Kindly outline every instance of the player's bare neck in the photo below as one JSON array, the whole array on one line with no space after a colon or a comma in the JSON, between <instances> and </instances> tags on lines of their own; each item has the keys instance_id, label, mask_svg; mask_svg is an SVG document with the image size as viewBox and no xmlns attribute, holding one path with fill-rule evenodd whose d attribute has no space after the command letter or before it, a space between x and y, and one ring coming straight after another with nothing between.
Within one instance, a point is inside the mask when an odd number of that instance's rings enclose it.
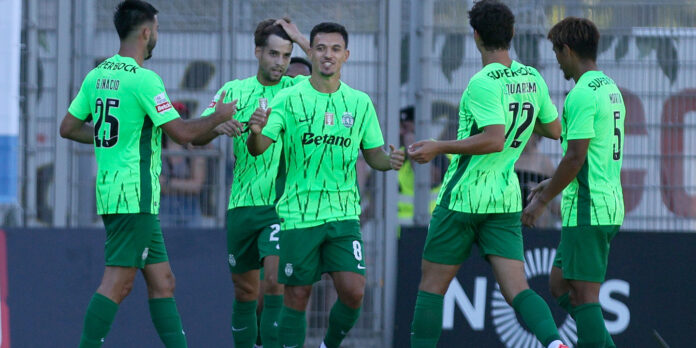
<instances>
[{"instance_id":1,"label":"player's bare neck","mask_svg":"<svg viewBox=\"0 0 696 348\"><path fill-rule=\"evenodd\" d=\"M482 62L483 66L493 63L499 63L509 68L510 68L512 61L509 55L509 51L504 49L497 49L495 50L484 50L481 52Z\"/></svg>"},{"instance_id":2,"label":"player's bare neck","mask_svg":"<svg viewBox=\"0 0 696 348\"><path fill-rule=\"evenodd\" d=\"M580 79L582 75L589 71L597 71L599 70L595 61L588 59L584 59L586 60L579 60L576 66L577 66L576 72L573 74L573 78L576 83Z\"/></svg>"},{"instance_id":3,"label":"player's bare neck","mask_svg":"<svg viewBox=\"0 0 696 348\"><path fill-rule=\"evenodd\" d=\"M321 76L317 73L312 75L309 80L310 83L314 89L321 93L326 93L328 94L336 92L340 86L340 75L338 74L328 77Z\"/></svg>"},{"instance_id":4,"label":"player's bare neck","mask_svg":"<svg viewBox=\"0 0 696 348\"><path fill-rule=\"evenodd\" d=\"M142 66L144 61L144 52L134 45L127 42L122 42L119 49L118 54L123 57L128 57L132 58L137 62L139 66Z\"/></svg>"}]
</instances>

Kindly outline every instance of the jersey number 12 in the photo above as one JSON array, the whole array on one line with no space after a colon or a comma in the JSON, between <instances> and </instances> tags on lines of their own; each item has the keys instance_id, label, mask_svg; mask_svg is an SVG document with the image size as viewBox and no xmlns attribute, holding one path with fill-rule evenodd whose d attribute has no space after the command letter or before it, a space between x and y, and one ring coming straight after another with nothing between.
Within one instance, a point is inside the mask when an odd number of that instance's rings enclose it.
<instances>
[{"instance_id":1,"label":"jersey number 12","mask_svg":"<svg viewBox=\"0 0 696 348\"><path fill-rule=\"evenodd\" d=\"M534 107L530 102L526 102L522 104L522 113L526 113L526 118L524 122L518 127L516 132L515 132L513 140L510 146L513 148L517 148L523 143L518 139L521 135L530 125L533 119L534 111ZM509 109L513 114L512 123L505 136L506 140L510 134L515 127L518 117L520 113L520 103L509 103Z\"/></svg>"}]
</instances>

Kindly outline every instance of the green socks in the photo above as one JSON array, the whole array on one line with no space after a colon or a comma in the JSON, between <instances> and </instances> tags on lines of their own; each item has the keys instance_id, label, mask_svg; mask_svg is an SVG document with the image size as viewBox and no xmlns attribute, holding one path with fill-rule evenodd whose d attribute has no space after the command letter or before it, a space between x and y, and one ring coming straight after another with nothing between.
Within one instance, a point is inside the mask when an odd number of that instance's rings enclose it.
<instances>
[{"instance_id":1,"label":"green socks","mask_svg":"<svg viewBox=\"0 0 696 348\"><path fill-rule=\"evenodd\" d=\"M609 337L605 326L600 304L598 303L587 303L574 308L574 313L578 332L578 348L602 348L607 347L607 337Z\"/></svg>"},{"instance_id":2,"label":"green socks","mask_svg":"<svg viewBox=\"0 0 696 348\"><path fill-rule=\"evenodd\" d=\"M436 347L438 341L442 330L443 304L444 296L423 291L418 291L413 320L411 328L411 348L432 348Z\"/></svg>"},{"instance_id":3,"label":"green socks","mask_svg":"<svg viewBox=\"0 0 696 348\"><path fill-rule=\"evenodd\" d=\"M283 307L283 295L264 295L264 301L263 310L261 314L259 330L261 338L264 348L276 348L280 347L278 336L278 324L282 307Z\"/></svg>"},{"instance_id":4,"label":"green socks","mask_svg":"<svg viewBox=\"0 0 696 348\"><path fill-rule=\"evenodd\" d=\"M287 347L303 347L305 339L306 329L306 323L305 312L295 310L284 305L280 313L278 334L280 343Z\"/></svg>"},{"instance_id":5,"label":"green socks","mask_svg":"<svg viewBox=\"0 0 696 348\"><path fill-rule=\"evenodd\" d=\"M522 318L526 325L537 338L545 347L555 340L560 340L560 336L550 310L547 304L537 293L530 289L526 289L518 294L512 301L512 306L515 310Z\"/></svg>"},{"instance_id":6,"label":"green socks","mask_svg":"<svg viewBox=\"0 0 696 348\"><path fill-rule=\"evenodd\" d=\"M255 344L257 336L257 320L256 313L257 301L240 302L236 300L233 303L232 323L231 328L233 336L234 346L240 348L251 348Z\"/></svg>"},{"instance_id":7,"label":"green socks","mask_svg":"<svg viewBox=\"0 0 696 348\"><path fill-rule=\"evenodd\" d=\"M149 307L152 320L156 330L161 340L167 348L186 348L187 344L181 321L174 298L155 298L149 300Z\"/></svg>"},{"instance_id":8,"label":"green socks","mask_svg":"<svg viewBox=\"0 0 696 348\"><path fill-rule=\"evenodd\" d=\"M84 321L84 327L79 347L82 348L98 348L102 346L104 339L108 333L117 311L120 306L108 298L96 292L92 298L88 306Z\"/></svg>"},{"instance_id":9,"label":"green socks","mask_svg":"<svg viewBox=\"0 0 696 348\"><path fill-rule=\"evenodd\" d=\"M328 329L323 342L327 348L338 348L345 337L350 330L352 328L359 317L362 308L353 309L345 305L339 300L337 300L332 307L330 312Z\"/></svg>"},{"instance_id":10,"label":"green socks","mask_svg":"<svg viewBox=\"0 0 696 348\"><path fill-rule=\"evenodd\" d=\"M557 303L571 315L571 317L577 321L575 314L575 309L571 304L569 294L568 292L557 299ZM605 325L604 327L604 321L602 316L602 324L604 328L604 346L607 348L616 348L616 346L607 330ZM578 338L579 336L580 331L578 331ZM600 308L600 315L601 313L601 306ZM579 322L575 324L580 325ZM580 330L579 327L578 325L578 330Z\"/></svg>"}]
</instances>

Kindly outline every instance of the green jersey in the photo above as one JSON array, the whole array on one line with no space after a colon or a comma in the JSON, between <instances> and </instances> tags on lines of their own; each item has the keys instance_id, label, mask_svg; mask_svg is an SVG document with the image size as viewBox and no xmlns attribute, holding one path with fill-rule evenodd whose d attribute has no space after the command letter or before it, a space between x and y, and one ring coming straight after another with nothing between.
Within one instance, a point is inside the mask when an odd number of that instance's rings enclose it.
<instances>
[{"instance_id":1,"label":"green jersey","mask_svg":"<svg viewBox=\"0 0 696 348\"><path fill-rule=\"evenodd\" d=\"M116 55L107 59L87 74L78 94L69 107L69 113L81 120L86 120L91 117L94 122L94 144L97 163L96 190L97 214L123 214L144 213L157 214L159 210L160 187L159 180L161 169L161 130L160 126L179 117L178 112L172 107L161 78L153 71L140 67L133 58Z\"/></svg>"},{"instance_id":2,"label":"green jersey","mask_svg":"<svg viewBox=\"0 0 696 348\"><path fill-rule=\"evenodd\" d=\"M234 178L231 191L228 209L247 206L263 206L274 205L279 194L283 190L284 167L280 169L281 174L279 178L279 164L285 165L282 159L282 147L281 143L274 143L264 154L254 157L249 154L246 143L249 132L245 132L240 136L233 138L233 146L235 158ZM281 90L307 78L307 76L300 75L294 78L283 76L278 84L271 86L263 86L255 76L240 80L235 80L225 83L214 97L211 103L201 116L207 116L213 113L217 102L222 92L226 90L225 103L237 100L237 112L233 118L241 122L248 122L252 114L259 106L259 99L265 98L268 103ZM282 180L276 185L277 179Z\"/></svg>"},{"instance_id":3,"label":"green jersey","mask_svg":"<svg viewBox=\"0 0 696 348\"><path fill-rule=\"evenodd\" d=\"M279 92L271 103L272 111L262 134L275 141L282 139L287 169L285 189L277 205L277 210L285 229L303 228L315 226L328 222L352 219L358 219L361 211L359 194L357 185L356 164L360 149L370 149L382 146L384 142L374 107L368 95L352 88L342 82L336 92L329 94L317 92L307 80Z\"/></svg>"},{"instance_id":4,"label":"green jersey","mask_svg":"<svg viewBox=\"0 0 696 348\"><path fill-rule=\"evenodd\" d=\"M562 145L564 156L567 150L569 140L590 139L586 160L577 176L563 191L561 209L563 226L614 225L621 225L624 217L623 197L620 176L623 156L625 107L621 93L613 80L600 71L588 71L582 75L566 98L563 111L562 126Z\"/></svg>"},{"instance_id":5,"label":"green jersey","mask_svg":"<svg viewBox=\"0 0 696 348\"><path fill-rule=\"evenodd\" d=\"M537 118L543 123L552 122L558 117L558 113L549 96L547 85L539 73L533 68L513 61L510 68L498 63L489 64L472 77L461 98L459 116L458 141L479 134L484 127L491 125L505 125L505 145L501 152L479 155L464 155L458 154L454 156L446 173L437 204L454 211L479 214L520 212L522 208L518 178L514 172L514 164L519 157L532 133Z\"/></svg>"}]
</instances>

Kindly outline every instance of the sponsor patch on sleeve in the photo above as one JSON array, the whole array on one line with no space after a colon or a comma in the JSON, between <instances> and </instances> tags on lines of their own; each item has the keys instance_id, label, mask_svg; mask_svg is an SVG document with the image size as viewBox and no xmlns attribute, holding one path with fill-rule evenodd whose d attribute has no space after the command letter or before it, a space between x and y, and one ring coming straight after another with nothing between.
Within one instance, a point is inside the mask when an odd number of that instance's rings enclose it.
<instances>
[{"instance_id":1,"label":"sponsor patch on sleeve","mask_svg":"<svg viewBox=\"0 0 696 348\"><path fill-rule=\"evenodd\" d=\"M172 106L167 97L165 92L162 92L154 97L154 100L156 105L156 109L158 113L162 113L172 108Z\"/></svg>"},{"instance_id":2,"label":"sponsor patch on sleeve","mask_svg":"<svg viewBox=\"0 0 696 348\"><path fill-rule=\"evenodd\" d=\"M220 94L216 94L213 99L212 98L210 105L209 103L208 108L213 108L216 104L220 97Z\"/></svg>"}]
</instances>

